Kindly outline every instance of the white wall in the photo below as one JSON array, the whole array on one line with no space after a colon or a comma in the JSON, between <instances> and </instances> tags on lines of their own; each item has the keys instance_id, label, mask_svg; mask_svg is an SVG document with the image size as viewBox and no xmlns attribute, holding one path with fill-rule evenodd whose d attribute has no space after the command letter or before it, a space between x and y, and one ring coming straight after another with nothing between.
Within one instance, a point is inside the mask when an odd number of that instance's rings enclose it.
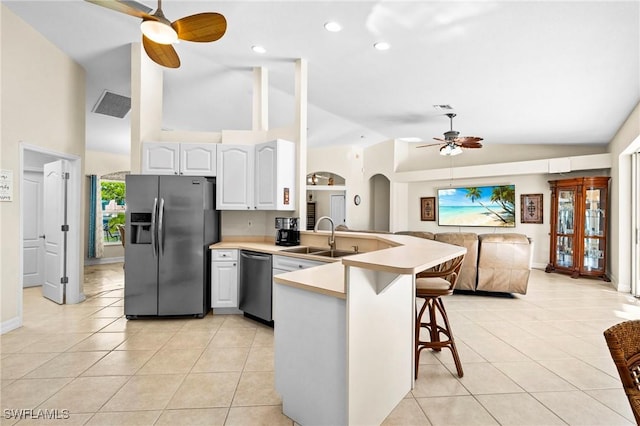
<instances>
[{"instance_id":1,"label":"white wall","mask_svg":"<svg viewBox=\"0 0 640 426\"><path fill-rule=\"evenodd\" d=\"M0 77L2 90L0 168L14 171L14 201L0 203L1 318L2 324L13 322L21 313L19 253L17 249L20 245L20 190L19 185L20 157L20 141L59 153L70 154L80 157L84 164L85 138L85 72L81 67L3 5L0 5L1 58ZM80 240L84 241L84 230L80 230ZM80 278L84 274L81 265ZM84 215L84 201L81 214ZM80 250L81 257L85 250Z\"/></svg>"},{"instance_id":2,"label":"white wall","mask_svg":"<svg viewBox=\"0 0 640 426\"><path fill-rule=\"evenodd\" d=\"M609 146L609 151L612 156L611 211L610 215L611 225L611 235L616 236L611 241L609 247L610 257L611 277L619 291L631 291L631 249L633 232L631 222L631 152L640 151L640 104L638 104L631 113L614 137Z\"/></svg>"}]
</instances>

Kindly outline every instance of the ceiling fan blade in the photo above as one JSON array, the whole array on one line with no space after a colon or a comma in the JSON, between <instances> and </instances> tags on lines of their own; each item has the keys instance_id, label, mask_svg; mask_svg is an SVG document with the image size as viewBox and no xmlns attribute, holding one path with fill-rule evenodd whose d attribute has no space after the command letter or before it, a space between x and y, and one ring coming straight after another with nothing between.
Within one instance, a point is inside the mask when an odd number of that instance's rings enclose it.
<instances>
[{"instance_id":1,"label":"ceiling fan blade","mask_svg":"<svg viewBox=\"0 0 640 426\"><path fill-rule=\"evenodd\" d=\"M158 20L157 18L149 14L145 11L133 6L139 4L133 1L119 0L84 0L87 2L101 6L107 8L132 16L148 20ZM141 7L145 5L140 4Z\"/></svg>"},{"instance_id":2,"label":"ceiling fan blade","mask_svg":"<svg viewBox=\"0 0 640 426\"><path fill-rule=\"evenodd\" d=\"M172 26L178 34L179 39L194 42L212 42L221 38L226 33L227 23L225 17L217 13L210 12L192 15L173 21Z\"/></svg>"},{"instance_id":3,"label":"ceiling fan blade","mask_svg":"<svg viewBox=\"0 0 640 426\"><path fill-rule=\"evenodd\" d=\"M456 146L457 145L463 148L482 148L483 145L481 143L477 142L462 142L460 143L456 142Z\"/></svg>"},{"instance_id":4,"label":"ceiling fan blade","mask_svg":"<svg viewBox=\"0 0 640 426\"><path fill-rule=\"evenodd\" d=\"M443 142L449 142L448 140L440 138L435 137L432 139L437 140Z\"/></svg>"},{"instance_id":5,"label":"ceiling fan blade","mask_svg":"<svg viewBox=\"0 0 640 426\"><path fill-rule=\"evenodd\" d=\"M180 60L175 50L172 45L161 44L154 42L145 36L143 34L143 46L148 56L155 62L162 66L170 68L176 68L180 67Z\"/></svg>"},{"instance_id":6,"label":"ceiling fan blade","mask_svg":"<svg viewBox=\"0 0 640 426\"><path fill-rule=\"evenodd\" d=\"M483 140L483 138L472 136L467 136L463 137L459 137L455 138L455 142L458 143L465 143L478 142Z\"/></svg>"},{"instance_id":7,"label":"ceiling fan blade","mask_svg":"<svg viewBox=\"0 0 640 426\"><path fill-rule=\"evenodd\" d=\"M441 145L441 143L433 143L431 144L422 145L415 147L417 148L428 147Z\"/></svg>"}]
</instances>

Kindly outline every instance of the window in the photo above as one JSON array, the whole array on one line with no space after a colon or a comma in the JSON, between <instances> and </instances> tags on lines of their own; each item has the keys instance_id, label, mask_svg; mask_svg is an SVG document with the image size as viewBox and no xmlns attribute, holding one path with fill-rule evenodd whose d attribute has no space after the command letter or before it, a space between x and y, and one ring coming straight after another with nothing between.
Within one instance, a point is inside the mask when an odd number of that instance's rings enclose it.
<instances>
[{"instance_id":1,"label":"window","mask_svg":"<svg viewBox=\"0 0 640 426\"><path fill-rule=\"evenodd\" d=\"M102 215L102 223L104 242L105 244L114 243L120 244L120 235L118 231L118 225L125 225L125 198L126 190L124 181L119 181L101 180L101 187Z\"/></svg>"}]
</instances>

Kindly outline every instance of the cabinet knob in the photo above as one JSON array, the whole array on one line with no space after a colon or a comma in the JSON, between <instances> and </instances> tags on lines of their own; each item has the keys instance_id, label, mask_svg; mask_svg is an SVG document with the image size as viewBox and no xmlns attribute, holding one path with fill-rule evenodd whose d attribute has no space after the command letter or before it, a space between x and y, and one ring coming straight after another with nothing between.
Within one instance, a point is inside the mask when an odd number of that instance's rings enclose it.
<instances>
[{"instance_id":1,"label":"cabinet knob","mask_svg":"<svg viewBox=\"0 0 640 426\"><path fill-rule=\"evenodd\" d=\"M236 265L236 263L234 263L231 265L235 267Z\"/></svg>"}]
</instances>

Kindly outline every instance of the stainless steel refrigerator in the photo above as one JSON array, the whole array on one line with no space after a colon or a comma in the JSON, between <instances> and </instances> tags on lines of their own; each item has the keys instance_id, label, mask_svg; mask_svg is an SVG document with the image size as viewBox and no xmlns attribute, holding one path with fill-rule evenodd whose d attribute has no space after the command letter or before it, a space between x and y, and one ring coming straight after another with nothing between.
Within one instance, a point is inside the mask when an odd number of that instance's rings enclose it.
<instances>
[{"instance_id":1,"label":"stainless steel refrigerator","mask_svg":"<svg viewBox=\"0 0 640 426\"><path fill-rule=\"evenodd\" d=\"M209 244L219 241L220 228L219 213L215 209L215 179L201 177L141 175L127 175L126 180L126 198L124 311L127 318L132 319L141 316L174 316L191 315L201 317L207 314L211 306Z\"/></svg>"}]
</instances>

